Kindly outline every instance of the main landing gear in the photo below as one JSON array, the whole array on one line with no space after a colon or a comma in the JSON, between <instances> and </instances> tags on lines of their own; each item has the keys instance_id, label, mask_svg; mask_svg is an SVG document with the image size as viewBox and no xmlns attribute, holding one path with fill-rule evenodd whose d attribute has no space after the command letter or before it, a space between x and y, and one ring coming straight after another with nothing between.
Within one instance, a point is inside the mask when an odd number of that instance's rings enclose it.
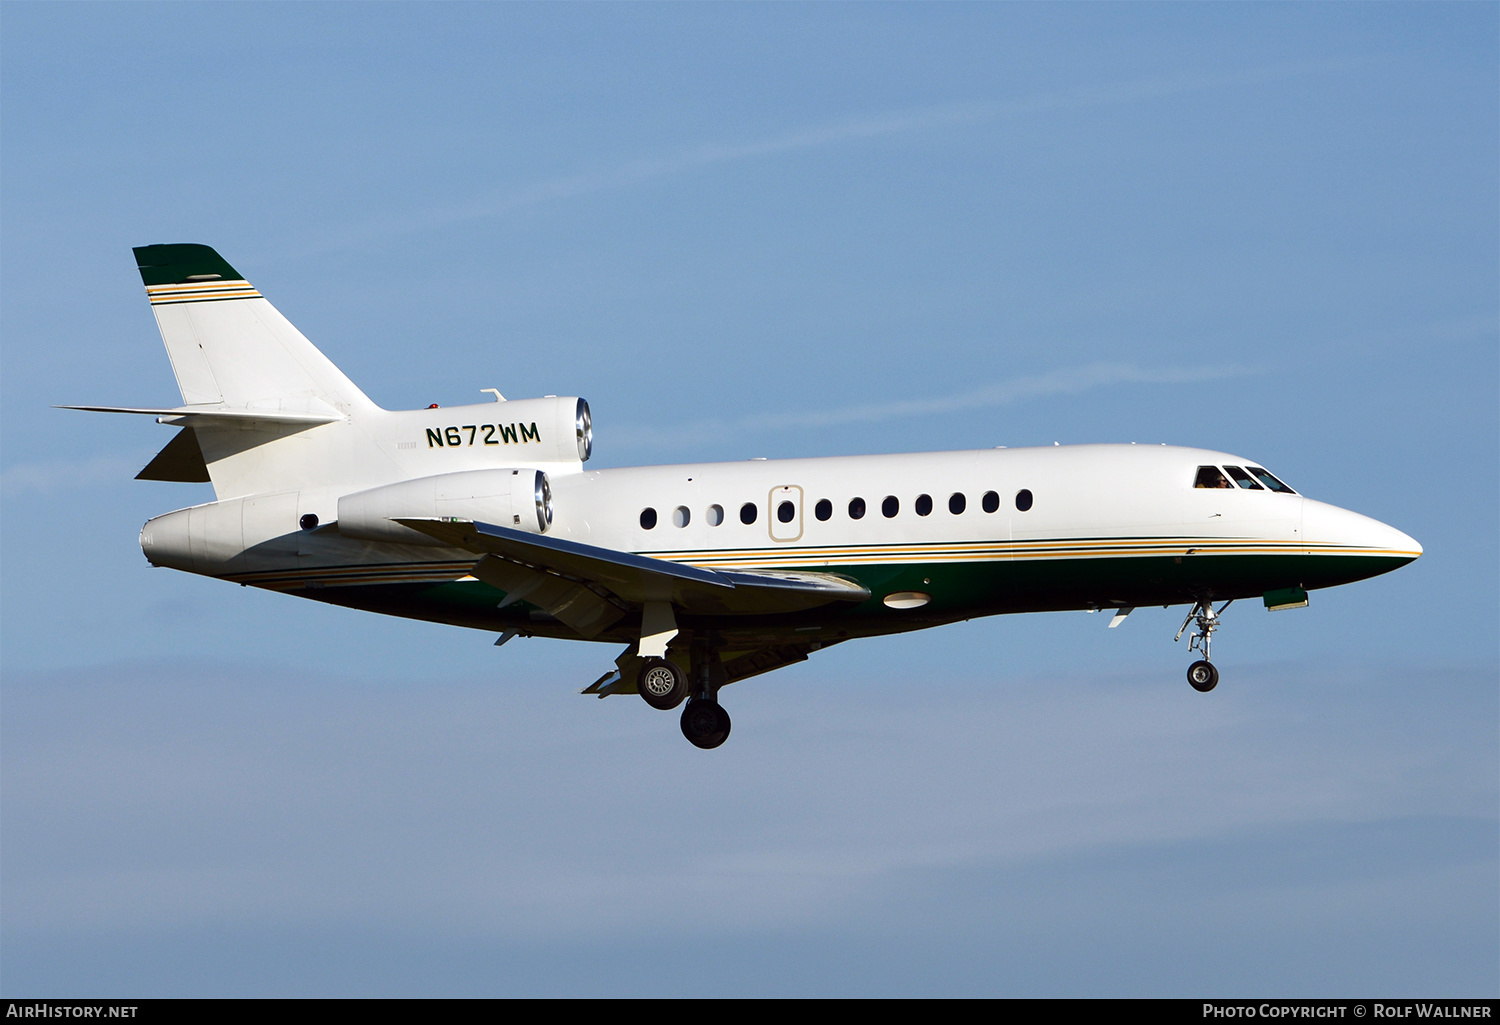
<instances>
[{"instance_id":1,"label":"main landing gear","mask_svg":"<svg viewBox=\"0 0 1500 1025\"><path fill-rule=\"evenodd\" d=\"M686 673L673 662L665 658L648 658L642 663L637 680L638 692L648 705L659 710L671 710L688 697L689 689Z\"/></svg>"},{"instance_id":2,"label":"main landing gear","mask_svg":"<svg viewBox=\"0 0 1500 1025\"><path fill-rule=\"evenodd\" d=\"M692 744L703 749L717 748L727 739L731 728L730 715L717 703L717 692L725 682L723 666L718 652L706 636L692 639L690 660L694 678L690 683L688 675L675 660L662 656L647 657L642 662L637 675L637 690L650 707L660 710L671 710L687 700L680 722L682 733Z\"/></svg>"},{"instance_id":3,"label":"main landing gear","mask_svg":"<svg viewBox=\"0 0 1500 1025\"><path fill-rule=\"evenodd\" d=\"M697 747L704 749L716 748L726 740L731 728L731 722L728 714L716 700L695 698L688 703L682 714L680 724L684 736Z\"/></svg>"},{"instance_id":4,"label":"main landing gear","mask_svg":"<svg viewBox=\"0 0 1500 1025\"><path fill-rule=\"evenodd\" d=\"M1219 618L1232 602L1227 600L1216 612L1211 601L1197 601L1186 617L1174 640L1178 641L1191 623L1196 625L1190 637L1189 651L1200 650L1203 658L1191 664L1187 671L1188 682L1195 690L1206 693L1214 689L1219 681L1219 671L1210 661L1210 646L1212 634L1219 626Z\"/></svg>"}]
</instances>

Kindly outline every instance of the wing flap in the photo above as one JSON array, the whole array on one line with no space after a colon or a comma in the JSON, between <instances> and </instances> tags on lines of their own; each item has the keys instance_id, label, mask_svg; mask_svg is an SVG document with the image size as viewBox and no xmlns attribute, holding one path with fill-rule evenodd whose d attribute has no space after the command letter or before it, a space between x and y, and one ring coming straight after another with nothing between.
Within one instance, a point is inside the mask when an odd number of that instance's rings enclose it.
<instances>
[{"instance_id":1,"label":"wing flap","mask_svg":"<svg viewBox=\"0 0 1500 1025\"><path fill-rule=\"evenodd\" d=\"M586 638L593 638L623 617L625 611L581 584L541 571L522 566L487 554L470 571L476 578L507 593L500 607L524 600L542 609Z\"/></svg>"},{"instance_id":2,"label":"wing flap","mask_svg":"<svg viewBox=\"0 0 1500 1025\"><path fill-rule=\"evenodd\" d=\"M397 518L395 522L426 534L449 546L482 554L579 583L596 585L630 605L662 600L694 614L767 614L800 611L840 601L862 601L870 597L867 588L834 575L805 572L718 572L684 564L473 521L412 518Z\"/></svg>"},{"instance_id":3,"label":"wing flap","mask_svg":"<svg viewBox=\"0 0 1500 1025\"><path fill-rule=\"evenodd\" d=\"M727 659L724 663L726 682L730 683L785 667L808 659L810 653L840 641L818 643L774 645L753 650L737 657Z\"/></svg>"}]
</instances>

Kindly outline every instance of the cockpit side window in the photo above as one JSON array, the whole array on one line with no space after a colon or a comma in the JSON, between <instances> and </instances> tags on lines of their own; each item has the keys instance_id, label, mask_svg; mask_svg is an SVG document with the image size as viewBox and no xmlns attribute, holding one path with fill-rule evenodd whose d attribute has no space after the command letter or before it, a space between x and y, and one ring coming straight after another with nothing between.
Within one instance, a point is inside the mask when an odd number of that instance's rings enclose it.
<instances>
[{"instance_id":1,"label":"cockpit side window","mask_svg":"<svg viewBox=\"0 0 1500 1025\"><path fill-rule=\"evenodd\" d=\"M1238 466L1226 465L1224 468L1240 488L1252 490L1265 490L1262 486L1254 481L1244 469Z\"/></svg>"},{"instance_id":2,"label":"cockpit side window","mask_svg":"<svg viewBox=\"0 0 1500 1025\"><path fill-rule=\"evenodd\" d=\"M1259 467L1251 466L1248 470L1272 491L1290 494L1296 494L1296 492L1264 469Z\"/></svg>"},{"instance_id":3,"label":"cockpit side window","mask_svg":"<svg viewBox=\"0 0 1500 1025\"><path fill-rule=\"evenodd\" d=\"M1231 489L1232 485L1217 466L1199 466L1194 484L1194 488L1221 489Z\"/></svg>"}]
</instances>

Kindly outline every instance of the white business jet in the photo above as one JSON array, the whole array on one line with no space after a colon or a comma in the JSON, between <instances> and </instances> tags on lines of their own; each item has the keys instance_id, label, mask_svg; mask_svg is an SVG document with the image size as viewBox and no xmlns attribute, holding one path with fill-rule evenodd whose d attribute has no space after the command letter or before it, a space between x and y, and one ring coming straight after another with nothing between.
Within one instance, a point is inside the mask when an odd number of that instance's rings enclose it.
<instances>
[{"instance_id":1,"label":"white business jet","mask_svg":"<svg viewBox=\"0 0 1500 1025\"><path fill-rule=\"evenodd\" d=\"M470 406L389 411L376 406L232 267L208 246L176 243L133 250L184 400L174 408L71 406L66 408L150 415L180 429L138 479L211 482L218 500L152 518L139 539L150 563L360 609L499 632L498 645L519 634L625 644L612 669L583 691L598 696L637 693L655 709L683 708L681 731L697 747L717 748L731 732L718 692L729 683L805 660L810 652L854 638L907 631L1000 613L1112 609L1114 626L1139 605L1189 605L1178 639L1191 627L1189 683L1205 693L1219 682L1209 644L1229 603L1258 596L1272 610L1306 606L1309 591L1387 573L1422 554L1418 542L1382 522L1301 496L1256 461L1225 453L1169 446L1092 445L587 470L593 435L588 404L576 396L490 401Z\"/></svg>"}]
</instances>

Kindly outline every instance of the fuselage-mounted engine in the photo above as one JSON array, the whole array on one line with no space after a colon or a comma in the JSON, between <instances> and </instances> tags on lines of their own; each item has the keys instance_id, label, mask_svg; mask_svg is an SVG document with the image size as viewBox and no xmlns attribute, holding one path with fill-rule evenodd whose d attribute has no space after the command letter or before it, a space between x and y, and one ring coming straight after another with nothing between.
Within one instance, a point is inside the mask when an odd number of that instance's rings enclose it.
<instances>
[{"instance_id":1,"label":"fuselage-mounted engine","mask_svg":"<svg viewBox=\"0 0 1500 1025\"><path fill-rule=\"evenodd\" d=\"M548 476L543 470L506 468L465 471L434 475L382 486L339 498L337 528L341 535L364 540L435 545L440 543L423 533L401 525L396 519L464 519L536 533L545 533L554 519L553 502Z\"/></svg>"}]
</instances>

